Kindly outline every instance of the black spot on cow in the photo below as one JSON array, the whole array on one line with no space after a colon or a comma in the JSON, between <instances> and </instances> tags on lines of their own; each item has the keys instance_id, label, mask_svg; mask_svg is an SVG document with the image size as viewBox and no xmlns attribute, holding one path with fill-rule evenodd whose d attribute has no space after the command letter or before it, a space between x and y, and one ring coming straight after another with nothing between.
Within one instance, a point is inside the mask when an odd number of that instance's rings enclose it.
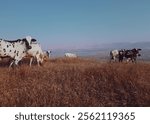
<instances>
[{"instance_id":1,"label":"black spot on cow","mask_svg":"<svg viewBox=\"0 0 150 124\"><path fill-rule=\"evenodd\" d=\"M12 50L8 51L11 52L11 51Z\"/></svg>"},{"instance_id":2,"label":"black spot on cow","mask_svg":"<svg viewBox=\"0 0 150 124\"><path fill-rule=\"evenodd\" d=\"M16 50L13 52L16 53Z\"/></svg>"},{"instance_id":3,"label":"black spot on cow","mask_svg":"<svg viewBox=\"0 0 150 124\"><path fill-rule=\"evenodd\" d=\"M7 49L9 46L10 45L7 45Z\"/></svg>"},{"instance_id":4,"label":"black spot on cow","mask_svg":"<svg viewBox=\"0 0 150 124\"><path fill-rule=\"evenodd\" d=\"M14 43L11 43L14 49L15 46Z\"/></svg>"},{"instance_id":5,"label":"black spot on cow","mask_svg":"<svg viewBox=\"0 0 150 124\"><path fill-rule=\"evenodd\" d=\"M3 49L4 52L6 52L6 49Z\"/></svg>"},{"instance_id":6,"label":"black spot on cow","mask_svg":"<svg viewBox=\"0 0 150 124\"><path fill-rule=\"evenodd\" d=\"M25 51L22 52L25 53Z\"/></svg>"},{"instance_id":7,"label":"black spot on cow","mask_svg":"<svg viewBox=\"0 0 150 124\"><path fill-rule=\"evenodd\" d=\"M19 55L19 51L17 51L17 57Z\"/></svg>"},{"instance_id":8,"label":"black spot on cow","mask_svg":"<svg viewBox=\"0 0 150 124\"><path fill-rule=\"evenodd\" d=\"M19 55L19 51L17 51L17 57Z\"/></svg>"}]
</instances>

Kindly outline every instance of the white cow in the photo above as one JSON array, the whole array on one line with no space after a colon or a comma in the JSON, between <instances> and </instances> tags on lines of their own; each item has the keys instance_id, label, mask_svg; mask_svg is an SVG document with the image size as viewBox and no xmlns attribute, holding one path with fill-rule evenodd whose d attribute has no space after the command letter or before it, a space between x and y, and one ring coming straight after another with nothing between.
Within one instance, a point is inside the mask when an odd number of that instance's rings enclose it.
<instances>
[{"instance_id":1,"label":"white cow","mask_svg":"<svg viewBox=\"0 0 150 124\"><path fill-rule=\"evenodd\" d=\"M65 53L65 57L73 58L77 58L77 55L73 53Z\"/></svg>"},{"instance_id":2,"label":"white cow","mask_svg":"<svg viewBox=\"0 0 150 124\"><path fill-rule=\"evenodd\" d=\"M110 51L110 61L114 60L115 62L116 60L119 56L119 51L117 50L114 50Z\"/></svg>"},{"instance_id":3,"label":"white cow","mask_svg":"<svg viewBox=\"0 0 150 124\"><path fill-rule=\"evenodd\" d=\"M29 36L28 36L25 38L12 41L5 40L1 39L0 42L0 58L3 58L8 57L12 59L11 63L10 63L9 67L11 67L13 64L18 65L18 63L26 54L28 50L32 48L30 44L31 44L32 41L35 41L35 39L33 39Z\"/></svg>"},{"instance_id":4,"label":"white cow","mask_svg":"<svg viewBox=\"0 0 150 124\"><path fill-rule=\"evenodd\" d=\"M38 66L43 63L43 58L44 58L42 49L41 48L40 44L36 43L38 42L35 42L31 43L31 45L32 48L31 49L27 51L27 56L25 57L30 57L30 65L29 63L30 67L34 58L35 58L37 62Z\"/></svg>"}]
</instances>

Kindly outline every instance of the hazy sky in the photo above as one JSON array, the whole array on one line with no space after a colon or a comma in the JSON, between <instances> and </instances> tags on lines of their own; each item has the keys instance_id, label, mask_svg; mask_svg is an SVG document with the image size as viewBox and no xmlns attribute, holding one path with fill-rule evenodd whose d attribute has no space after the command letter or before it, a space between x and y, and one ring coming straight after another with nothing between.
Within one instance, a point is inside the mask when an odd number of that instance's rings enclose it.
<instances>
[{"instance_id":1,"label":"hazy sky","mask_svg":"<svg viewBox=\"0 0 150 124\"><path fill-rule=\"evenodd\" d=\"M80 48L98 45L102 43L119 42L127 42L146 41L150 41L150 0L0 0L0 38L9 39L15 39L24 37L30 35L35 38L38 39L44 49L64 48Z\"/></svg>"}]
</instances>

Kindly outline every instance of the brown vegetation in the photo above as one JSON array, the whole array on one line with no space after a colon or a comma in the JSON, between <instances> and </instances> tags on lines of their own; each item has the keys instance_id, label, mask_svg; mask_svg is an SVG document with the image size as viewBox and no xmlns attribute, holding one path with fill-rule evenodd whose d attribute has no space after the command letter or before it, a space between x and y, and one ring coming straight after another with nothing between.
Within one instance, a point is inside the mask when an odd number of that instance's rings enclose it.
<instances>
[{"instance_id":1,"label":"brown vegetation","mask_svg":"<svg viewBox=\"0 0 150 124\"><path fill-rule=\"evenodd\" d=\"M73 59L60 58L56 59L53 59L47 62L41 67L34 66L30 67L23 63L20 67L12 69L8 69L8 67L2 66L0 68L0 106L57 106L91 106L89 107L96 106L96 107L103 106L150 106L150 63L139 63L135 64L129 63L112 63L102 62L94 60L88 59Z\"/></svg>"}]
</instances>

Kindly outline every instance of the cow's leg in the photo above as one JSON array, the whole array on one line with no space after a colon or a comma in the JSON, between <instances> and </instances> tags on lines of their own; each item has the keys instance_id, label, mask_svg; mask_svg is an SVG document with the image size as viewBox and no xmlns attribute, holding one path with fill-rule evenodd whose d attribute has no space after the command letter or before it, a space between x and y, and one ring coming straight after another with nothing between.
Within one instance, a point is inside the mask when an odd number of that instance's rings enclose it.
<instances>
[{"instance_id":1,"label":"cow's leg","mask_svg":"<svg viewBox=\"0 0 150 124\"><path fill-rule=\"evenodd\" d=\"M136 58L134 58L136 57L132 58L132 62L135 63L136 63Z\"/></svg>"},{"instance_id":2,"label":"cow's leg","mask_svg":"<svg viewBox=\"0 0 150 124\"><path fill-rule=\"evenodd\" d=\"M118 57L118 62L121 62L121 54L119 53L117 57Z\"/></svg>"},{"instance_id":3,"label":"cow's leg","mask_svg":"<svg viewBox=\"0 0 150 124\"><path fill-rule=\"evenodd\" d=\"M13 59L9 66L9 68L13 65L14 61Z\"/></svg>"},{"instance_id":4,"label":"cow's leg","mask_svg":"<svg viewBox=\"0 0 150 124\"><path fill-rule=\"evenodd\" d=\"M17 67L20 60L15 60L15 62L14 62Z\"/></svg>"},{"instance_id":5,"label":"cow's leg","mask_svg":"<svg viewBox=\"0 0 150 124\"><path fill-rule=\"evenodd\" d=\"M42 61L38 58L37 59L37 63L39 67L42 63Z\"/></svg>"},{"instance_id":6,"label":"cow's leg","mask_svg":"<svg viewBox=\"0 0 150 124\"><path fill-rule=\"evenodd\" d=\"M114 55L113 59L115 63L116 61L116 57Z\"/></svg>"},{"instance_id":7,"label":"cow's leg","mask_svg":"<svg viewBox=\"0 0 150 124\"><path fill-rule=\"evenodd\" d=\"M40 62L37 58L37 62L38 66L40 66Z\"/></svg>"},{"instance_id":8,"label":"cow's leg","mask_svg":"<svg viewBox=\"0 0 150 124\"><path fill-rule=\"evenodd\" d=\"M37 56L36 57L38 66L42 65L43 60L43 56L40 54Z\"/></svg>"},{"instance_id":9,"label":"cow's leg","mask_svg":"<svg viewBox=\"0 0 150 124\"><path fill-rule=\"evenodd\" d=\"M19 62L23 57L17 56L17 58L16 56L14 62L17 67Z\"/></svg>"},{"instance_id":10,"label":"cow's leg","mask_svg":"<svg viewBox=\"0 0 150 124\"><path fill-rule=\"evenodd\" d=\"M33 60L33 57L31 57L30 59L30 63L29 66L30 64L30 68Z\"/></svg>"},{"instance_id":11,"label":"cow's leg","mask_svg":"<svg viewBox=\"0 0 150 124\"><path fill-rule=\"evenodd\" d=\"M10 63L9 68L12 67L13 64L13 67L18 65L18 62L21 60L14 60Z\"/></svg>"},{"instance_id":12,"label":"cow's leg","mask_svg":"<svg viewBox=\"0 0 150 124\"><path fill-rule=\"evenodd\" d=\"M130 62L131 58L127 58L127 62Z\"/></svg>"},{"instance_id":13,"label":"cow's leg","mask_svg":"<svg viewBox=\"0 0 150 124\"><path fill-rule=\"evenodd\" d=\"M35 58L38 65L39 66L40 66L39 62L40 62L38 54L37 56L36 54Z\"/></svg>"},{"instance_id":14,"label":"cow's leg","mask_svg":"<svg viewBox=\"0 0 150 124\"><path fill-rule=\"evenodd\" d=\"M122 57L119 57L119 62L122 62Z\"/></svg>"}]
</instances>

